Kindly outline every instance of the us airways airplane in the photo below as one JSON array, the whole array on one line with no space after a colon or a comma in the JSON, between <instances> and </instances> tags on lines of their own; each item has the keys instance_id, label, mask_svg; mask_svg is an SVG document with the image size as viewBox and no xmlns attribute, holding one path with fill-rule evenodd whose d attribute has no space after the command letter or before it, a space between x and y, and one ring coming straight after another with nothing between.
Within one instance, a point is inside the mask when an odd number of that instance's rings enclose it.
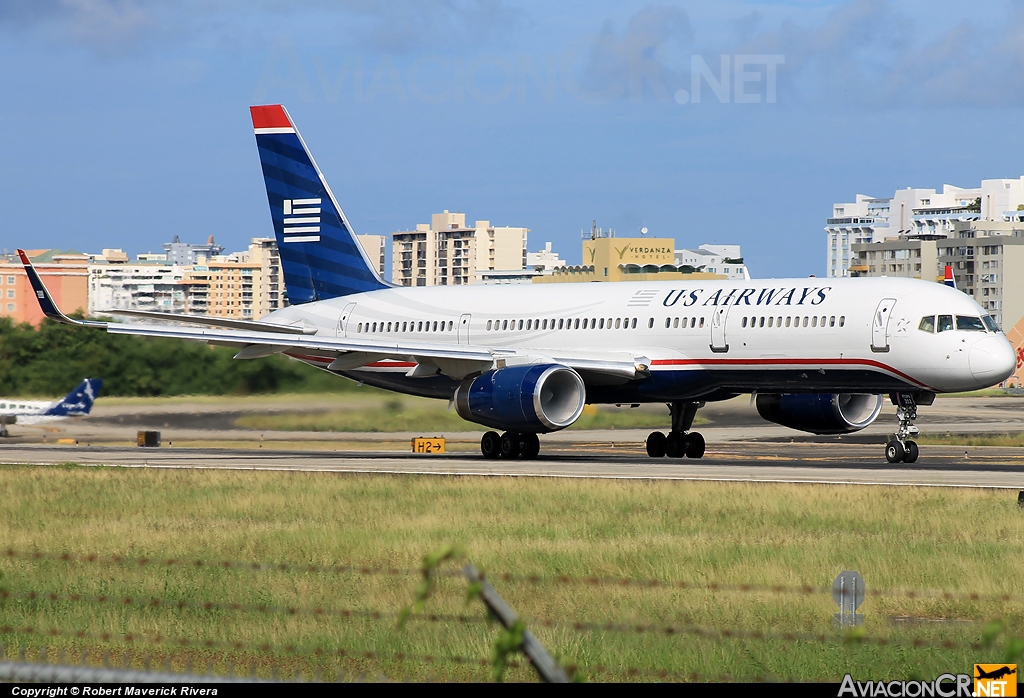
<instances>
[{"instance_id":1,"label":"us airways airplane","mask_svg":"<svg viewBox=\"0 0 1024 698\"><path fill-rule=\"evenodd\" d=\"M102 379L85 379L78 386L59 401L30 401L0 398L0 438L9 436L6 426L14 423L31 424L47 423L60 420L70 417L88 415L102 387Z\"/></svg>"},{"instance_id":2,"label":"us airways airplane","mask_svg":"<svg viewBox=\"0 0 1024 698\"><path fill-rule=\"evenodd\" d=\"M754 392L759 413L769 421L816 434L838 434L866 428L879 414L885 394L896 405L899 425L885 446L889 463L916 461L919 451L914 439L917 406L930 404L937 393L977 389L1003 381L1015 368L1014 350L991 317L972 298L939 283L906 279L778 279L722 281L396 287L380 278L359 244L346 217L286 110L281 105L251 106L251 114L290 305L256 322L140 311L124 313L163 324L128 324L72 320L58 310L23 252L21 257L45 315L60 322L92 326L112 333L190 339L236 347L238 360L282 354L338 375L397 392L450 400L464 419L493 428L481 437L484 458L536 458L540 449L539 435L571 426L588 403L667 403L671 421L668 433L654 432L645 441L650 457L703 457L706 441L690 428L697 410L707 402ZM393 260L420 269L427 261L415 258Z\"/></svg>"}]
</instances>

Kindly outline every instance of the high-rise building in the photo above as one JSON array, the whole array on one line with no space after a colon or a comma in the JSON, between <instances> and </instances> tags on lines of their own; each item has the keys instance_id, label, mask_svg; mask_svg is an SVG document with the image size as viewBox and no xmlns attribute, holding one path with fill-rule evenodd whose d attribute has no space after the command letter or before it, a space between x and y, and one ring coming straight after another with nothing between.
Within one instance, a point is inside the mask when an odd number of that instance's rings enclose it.
<instances>
[{"instance_id":1,"label":"high-rise building","mask_svg":"<svg viewBox=\"0 0 1024 698\"><path fill-rule=\"evenodd\" d=\"M749 279L750 275L742 257L740 245L726 245L707 244L699 246L696 250L686 249L675 249L674 260L675 265L680 267L691 266L693 270L722 275L729 279Z\"/></svg>"},{"instance_id":2,"label":"high-rise building","mask_svg":"<svg viewBox=\"0 0 1024 698\"><path fill-rule=\"evenodd\" d=\"M58 306L67 313L88 312L88 256L72 250L63 251L55 249L38 249L26 251ZM16 323L27 322L37 326L44 317L19 257L14 254L2 254L0 258L0 317L9 317Z\"/></svg>"},{"instance_id":3,"label":"high-rise building","mask_svg":"<svg viewBox=\"0 0 1024 698\"><path fill-rule=\"evenodd\" d=\"M96 315L115 310L145 310L165 312L185 312L185 291L181 281L187 268L152 258L165 255L140 255L137 262L129 262L128 255L119 249L104 249L100 255L90 255L88 267L88 314Z\"/></svg>"},{"instance_id":4,"label":"high-rise building","mask_svg":"<svg viewBox=\"0 0 1024 698\"><path fill-rule=\"evenodd\" d=\"M1012 221L1020 216L1020 209L1024 204L1024 176L1017 179L997 179L983 180L979 188L961 188L946 184L940 193L933 189L900 189L889 198L875 198L858 194L854 202L834 204L832 215L826 222L827 249L826 272L829 277L849 276L855 269L852 246L881 242L887 239L934 237L951 237L956 223Z\"/></svg>"},{"instance_id":5,"label":"high-rise building","mask_svg":"<svg viewBox=\"0 0 1024 698\"><path fill-rule=\"evenodd\" d=\"M166 261L182 266L196 264L200 256L208 259L223 254L224 247L215 243L213 235L208 236L207 244L180 243L179 235L175 235L171 243L166 243L162 246L166 253Z\"/></svg>"},{"instance_id":6,"label":"high-rise building","mask_svg":"<svg viewBox=\"0 0 1024 698\"><path fill-rule=\"evenodd\" d=\"M357 235L358 240L365 252L371 264L373 264L383 279L385 268L386 236L380 235L368 235Z\"/></svg>"},{"instance_id":7,"label":"high-rise building","mask_svg":"<svg viewBox=\"0 0 1024 698\"><path fill-rule=\"evenodd\" d=\"M478 283L479 271L503 270L508 271L522 270L526 264L528 228L522 227L498 227L485 220L478 220L472 228L466 226L464 213L451 213L446 210L439 214L433 214L431 224L418 224L415 230L392 233L392 278L394 283L405 286L460 285Z\"/></svg>"}]
</instances>

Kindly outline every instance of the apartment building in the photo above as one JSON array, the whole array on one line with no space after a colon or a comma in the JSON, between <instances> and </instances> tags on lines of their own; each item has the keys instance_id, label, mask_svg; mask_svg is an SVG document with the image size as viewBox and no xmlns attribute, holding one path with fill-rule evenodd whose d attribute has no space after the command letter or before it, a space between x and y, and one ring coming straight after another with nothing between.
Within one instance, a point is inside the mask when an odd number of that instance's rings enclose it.
<instances>
[{"instance_id":1,"label":"apartment building","mask_svg":"<svg viewBox=\"0 0 1024 698\"><path fill-rule=\"evenodd\" d=\"M831 218L827 219L825 228L827 245L826 270L829 277L849 276L854 265L853 246L881 242L887 239L935 237L952 237L956 224L1007 222L1019 221L1024 213L1024 178L983 180L978 188L964 188L944 184L943 190L909 188L898 190L891 197L881 198L857 195L854 202L834 204Z\"/></svg>"},{"instance_id":2,"label":"apartment building","mask_svg":"<svg viewBox=\"0 0 1024 698\"><path fill-rule=\"evenodd\" d=\"M368 235L356 235L357 239L365 252L370 262L376 269L383 279L385 272L386 250L386 236L382 235Z\"/></svg>"},{"instance_id":3,"label":"apartment building","mask_svg":"<svg viewBox=\"0 0 1024 698\"><path fill-rule=\"evenodd\" d=\"M465 213L453 213L446 210L441 213L432 215L430 224L418 224L415 230L392 233L392 279L394 283L406 286L462 285L478 283L481 277L478 272L499 270L512 271L523 270L526 265L528 228L522 227L508 227L492 226L489 221L479 220L471 227L467 227Z\"/></svg>"},{"instance_id":4,"label":"apartment building","mask_svg":"<svg viewBox=\"0 0 1024 698\"><path fill-rule=\"evenodd\" d=\"M56 249L25 250L59 307L69 313L88 313L88 256L72 250L63 251ZM44 317L29 282L20 259L16 254L2 254L0 258L0 317L8 317L15 323L26 322L38 326Z\"/></svg>"}]
</instances>

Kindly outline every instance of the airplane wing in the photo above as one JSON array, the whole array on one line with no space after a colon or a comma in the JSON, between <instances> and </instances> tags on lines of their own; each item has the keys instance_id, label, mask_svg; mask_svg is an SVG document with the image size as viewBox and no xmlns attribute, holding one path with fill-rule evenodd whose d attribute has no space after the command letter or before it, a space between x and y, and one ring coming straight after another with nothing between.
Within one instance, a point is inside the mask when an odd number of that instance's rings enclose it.
<instances>
[{"instance_id":1,"label":"airplane wing","mask_svg":"<svg viewBox=\"0 0 1024 698\"><path fill-rule=\"evenodd\" d=\"M286 334L316 334L315 329L298 326L288 326L262 322L173 313L155 311L133 310L112 310L103 312L117 315L162 320L173 322L204 325L265 332L278 332Z\"/></svg>"},{"instance_id":2,"label":"airplane wing","mask_svg":"<svg viewBox=\"0 0 1024 698\"><path fill-rule=\"evenodd\" d=\"M126 324L72 319L60 311L24 251L18 252L43 313L52 320L65 324L105 329L108 333L197 340L216 345L239 348L236 358L246 359L296 351L337 357L329 367L336 370L354 369L382 359L412 360L418 364L432 362L444 373L458 379L510 363L529 362L531 358L512 348L444 344L404 340L358 339L307 334L305 328L275 325L253 321L243 321L132 310L126 314L178 322L208 325L203 327L163 324ZM555 356L541 357L582 371L601 374L620 379L645 378L648 374L650 361L644 357L571 354L556 352Z\"/></svg>"}]
</instances>

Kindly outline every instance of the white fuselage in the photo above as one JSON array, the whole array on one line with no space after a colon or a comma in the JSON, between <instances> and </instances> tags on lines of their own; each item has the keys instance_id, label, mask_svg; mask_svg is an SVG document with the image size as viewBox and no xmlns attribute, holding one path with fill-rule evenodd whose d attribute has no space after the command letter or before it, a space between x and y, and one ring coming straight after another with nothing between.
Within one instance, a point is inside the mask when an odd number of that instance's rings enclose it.
<instances>
[{"instance_id":1,"label":"white fuselage","mask_svg":"<svg viewBox=\"0 0 1024 698\"><path fill-rule=\"evenodd\" d=\"M0 398L0 417L16 417L17 423L27 424L45 423L65 419L65 416L49 415L43 414L60 401L28 401L17 399Z\"/></svg>"},{"instance_id":2,"label":"white fuselage","mask_svg":"<svg viewBox=\"0 0 1024 698\"><path fill-rule=\"evenodd\" d=\"M906 279L821 279L811 278L720 281L451 286L386 289L285 308L263 319L275 323L298 323L317 328L317 334L376 339L407 339L499 349L537 357L568 352L597 359L631 357L650 366L648 378L617 383L586 376L589 402L661 401L742 392L853 392L876 393L903 390L950 392L988 387L1005 379L1016 365L1013 349L1003 334L991 329L962 329L988 315L974 300L959 291L937 283ZM397 390L434 394L417 388L417 377L396 380L416 364L410 361L382 361L343 374ZM954 328L944 331L923 331L921 318L951 316ZM296 358L323 368L333 357L288 352ZM391 373L397 379L382 383L371 379L374 374Z\"/></svg>"}]
</instances>

